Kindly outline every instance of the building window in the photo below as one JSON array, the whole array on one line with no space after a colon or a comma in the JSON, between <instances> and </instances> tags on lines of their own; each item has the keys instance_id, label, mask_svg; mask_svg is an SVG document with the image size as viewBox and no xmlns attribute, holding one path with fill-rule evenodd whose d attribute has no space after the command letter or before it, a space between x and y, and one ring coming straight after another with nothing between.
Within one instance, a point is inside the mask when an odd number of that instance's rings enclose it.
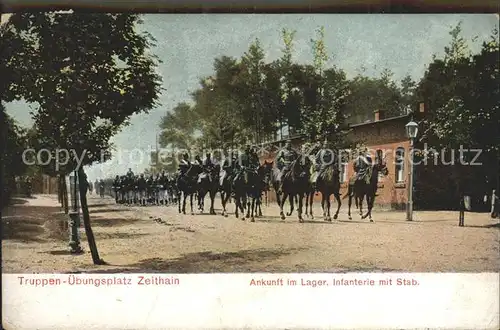
<instances>
[{"instance_id":1,"label":"building window","mask_svg":"<svg viewBox=\"0 0 500 330\"><path fill-rule=\"evenodd\" d=\"M378 164L380 160L381 162L383 158L383 151L381 149L377 149L379 150L376 150L376 159L375 157L376 164ZM378 174L378 182L384 181L383 180L384 175L380 172Z\"/></svg>"},{"instance_id":2,"label":"building window","mask_svg":"<svg viewBox=\"0 0 500 330\"><path fill-rule=\"evenodd\" d=\"M342 164L340 166L340 183L344 183L347 182L347 178L348 164L347 162L342 162Z\"/></svg>"},{"instance_id":3,"label":"building window","mask_svg":"<svg viewBox=\"0 0 500 330\"><path fill-rule=\"evenodd\" d=\"M404 157L405 152L404 148L400 147L399 146L396 150L395 157L395 177L396 183L399 183L404 182Z\"/></svg>"}]
</instances>

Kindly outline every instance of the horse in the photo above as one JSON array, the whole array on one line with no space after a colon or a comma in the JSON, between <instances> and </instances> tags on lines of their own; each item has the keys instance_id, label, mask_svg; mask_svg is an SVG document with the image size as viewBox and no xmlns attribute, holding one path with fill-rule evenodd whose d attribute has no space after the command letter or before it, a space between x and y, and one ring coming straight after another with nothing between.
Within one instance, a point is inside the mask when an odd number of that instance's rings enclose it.
<instances>
[{"instance_id":1,"label":"horse","mask_svg":"<svg viewBox=\"0 0 500 330\"><path fill-rule=\"evenodd\" d=\"M257 202L258 212L258 216L262 216L262 211L261 207L262 203L262 192L265 197L265 202L266 208L268 205L268 193L270 189L271 183L271 179L274 163L273 161L269 162L266 159L263 164L260 165L257 171L258 177L262 179L261 182L261 188L258 201Z\"/></svg>"},{"instance_id":2,"label":"horse","mask_svg":"<svg viewBox=\"0 0 500 330\"><path fill-rule=\"evenodd\" d=\"M209 213L212 215L216 214L214 207L214 202L216 194L218 189L220 166L216 165L210 169L208 173L201 173L198 180L197 185L197 194L199 211L203 212L204 206L204 200L208 192L211 202Z\"/></svg>"},{"instance_id":3,"label":"horse","mask_svg":"<svg viewBox=\"0 0 500 330\"><path fill-rule=\"evenodd\" d=\"M240 173L237 174L232 184L232 192L234 193L235 209L235 217L239 219L239 212L243 213L242 220L245 220L245 210L247 207L247 217L251 217L251 222L254 222L254 211L256 205L255 201L257 200L260 186L258 182L259 180L256 170L251 169L243 167ZM250 200L247 205L247 199L251 199Z\"/></svg>"},{"instance_id":4,"label":"horse","mask_svg":"<svg viewBox=\"0 0 500 330\"><path fill-rule=\"evenodd\" d=\"M359 205L360 211L361 219L366 219L368 216L371 223L373 220L371 214L374 204L374 202L378 186L378 182L379 172L386 176L388 175L388 169L385 160L386 159L378 158L379 159L375 164L371 165L371 175L368 183L364 180L352 180L349 184L347 195L345 195L349 197L348 204L348 216L350 220L352 219L351 214L351 208L352 198L354 197L357 205ZM362 215L362 201L366 196L368 210L367 210L366 214Z\"/></svg>"},{"instance_id":5,"label":"horse","mask_svg":"<svg viewBox=\"0 0 500 330\"><path fill-rule=\"evenodd\" d=\"M312 206L313 206L314 197L317 191L317 187L316 183L309 180L309 183L305 192L305 216L314 219L313 210ZM315 165L311 164L310 173L312 176L312 171L314 170L314 166Z\"/></svg>"},{"instance_id":6,"label":"horse","mask_svg":"<svg viewBox=\"0 0 500 330\"><path fill-rule=\"evenodd\" d=\"M196 184L198 176L201 172L201 166L195 164L191 164L189 168L183 175L179 175L176 182L177 190L178 209L179 213L187 214L185 210L186 204L186 200L189 195L190 201L191 215L194 215L193 206L193 196L196 191ZM181 194L182 196L182 212L181 209Z\"/></svg>"},{"instance_id":7,"label":"horse","mask_svg":"<svg viewBox=\"0 0 500 330\"><path fill-rule=\"evenodd\" d=\"M283 195L280 201L280 215L282 220L285 220L283 208L285 201L289 197L291 209L287 216L289 216L293 213L294 207L294 197L297 196L298 202L298 216L299 222L303 223L302 214L302 210L303 198L309 183L309 167L307 162L301 161L304 156L300 156L292 162L290 166L290 170L282 177L281 191Z\"/></svg>"},{"instance_id":8,"label":"horse","mask_svg":"<svg viewBox=\"0 0 500 330\"><path fill-rule=\"evenodd\" d=\"M333 162L330 164L325 166L325 167L318 176L317 181L317 190L321 193L322 197L322 201L321 203L323 211L323 216L325 221L332 221L330 213L331 204L330 200L330 196L333 194L337 202L338 206L337 210L333 217L336 220L338 217L339 211L341 207L340 186L340 172L338 166L338 162Z\"/></svg>"},{"instance_id":9,"label":"horse","mask_svg":"<svg viewBox=\"0 0 500 330\"><path fill-rule=\"evenodd\" d=\"M219 181L219 190L221 197L222 211L222 215L226 217L228 216L226 206L228 202L231 197L232 191L232 182L234 178L235 173L234 172L236 168L236 162L231 162L226 166L222 166L225 168L220 176ZM227 160L226 163L227 165Z\"/></svg>"}]
</instances>

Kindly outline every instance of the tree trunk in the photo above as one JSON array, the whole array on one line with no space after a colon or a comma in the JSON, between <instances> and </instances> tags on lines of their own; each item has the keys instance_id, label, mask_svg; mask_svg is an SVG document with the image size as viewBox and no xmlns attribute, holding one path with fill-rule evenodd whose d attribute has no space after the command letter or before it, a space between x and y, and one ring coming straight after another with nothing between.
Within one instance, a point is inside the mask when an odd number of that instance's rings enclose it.
<instances>
[{"instance_id":1,"label":"tree trunk","mask_svg":"<svg viewBox=\"0 0 500 330\"><path fill-rule=\"evenodd\" d=\"M99 265L105 264L103 260L99 256L95 240L91 226L89 213L86 195L88 187L88 184L86 178L86 174L81 166L78 171L79 188L80 196L80 201L81 205L84 224L85 232L88 240L89 246L94 264Z\"/></svg>"},{"instance_id":2,"label":"tree trunk","mask_svg":"<svg viewBox=\"0 0 500 330\"><path fill-rule=\"evenodd\" d=\"M65 175L61 177L62 185L62 202L65 214L69 214L68 196L68 192L67 187Z\"/></svg>"},{"instance_id":3,"label":"tree trunk","mask_svg":"<svg viewBox=\"0 0 500 330\"><path fill-rule=\"evenodd\" d=\"M58 202L61 203L61 207L64 207L63 202L63 197L62 199L63 194L63 190L62 185L61 175L59 175L57 176L58 182Z\"/></svg>"}]
</instances>

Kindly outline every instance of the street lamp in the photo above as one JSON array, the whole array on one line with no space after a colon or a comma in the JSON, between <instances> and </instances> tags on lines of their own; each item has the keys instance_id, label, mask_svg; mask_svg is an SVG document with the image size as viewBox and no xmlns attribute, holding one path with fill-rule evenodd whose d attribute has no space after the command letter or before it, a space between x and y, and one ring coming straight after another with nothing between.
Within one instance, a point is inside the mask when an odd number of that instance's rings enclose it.
<instances>
[{"instance_id":1,"label":"street lamp","mask_svg":"<svg viewBox=\"0 0 500 330\"><path fill-rule=\"evenodd\" d=\"M412 120L405 126L407 135L410 140L410 148L409 153L410 157L409 178L408 182L409 182L408 194L407 211L407 221L413 221L413 190L414 162L413 155L414 141L417 136L418 132L418 124Z\"/></svg>"}]
</instances>

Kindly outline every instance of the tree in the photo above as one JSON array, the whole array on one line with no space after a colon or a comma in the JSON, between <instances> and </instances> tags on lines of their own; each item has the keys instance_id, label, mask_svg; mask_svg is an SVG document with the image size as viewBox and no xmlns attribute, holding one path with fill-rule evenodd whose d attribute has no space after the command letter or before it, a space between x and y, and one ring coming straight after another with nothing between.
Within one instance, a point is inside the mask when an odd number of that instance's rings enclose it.
<instances>
[{"instance_id":1,"label":"tree","mask_svg":"<svg viewBox=\"0 0 500 330\"><path fill-rule=\"evenodd\" d=\"M313 70L306 67L306 71L311 78L304 97L305 106L303 114L304 128L307 136L313 142L318 142L322 140L327 140L331 146L336 147L343 146L345 143L344 139L345 135L345 117L344 110L346 98L348 94L348 86L345 73L341 70L334 67L326 70L324 67L325 63L328 59L324 42L324 28L317 29L317 39L312 40L312 44L314 59L314 63Z\"/></svg>"},{"instance_id":2,"label":"tree","mask_svg":"<svg viewBox=\"0 0 500 330\"><path fill-rule=\"evenodd\" d=\"M423 123L424 133L421 139L434 148L448 150L447 156L449 160L453 160L455 165L450 167L456 194L462 194L469 190L469 193L485 193L487 189L498 187L498 161L500 157L500 119L499 110L500 96L498 84L499 78L499 56L498 33L495 29L490 42L484 42L480 53L473 55L461 35L461 28L459 23L450 33L452 39L450 45L445 48L445 55L443 59L435 59L430 65L419 85L417 91L419 97L425 102L430 113L428 118ZM482 162L483 166L469 166L468 162L472 161L473 154L469 152L462 156L458 150L463 149L481 149L481 156L475 162ZM482 191L471 191L472 188L484 190ZM429 171L433 169L422 169Z\"/></svg>"},{"instance_id":3,"label":"tree","mask_svg":"<svg viewBox=\"0 0 500 330\"><path fill-rule=\"evenodd\" d=\"M110 156L110 138L122 128L133 114L145 112L157 105L160 90L161 78L155 71L158 60L147 52L154 41L150 35L136 33L136 25L141 23L140 16L133 14L60 14L47 12L43 13L21 13L12 15L1 41L6 43L7 63L4 63L8 78L3 90L7 100L22 99L39 105L34 117L39 146L51 149L54 156L58 149L73 150L62 169L53 158L49 168L65 174L73 170L78 170L81 203L85 228L94 263L101 263L91 228L86 197L86 175L82 166L107 160Z\"/></svg>"},{"instance_id":4,"label":"tree","mask_svg":"<svg viewBox=\"0 0 500 330\"><path fill-rule=\"evenodd\" d=\"M28 169L27 165L23 160L23 153L27 145L27 140L26 131L17 125L13 119L6 113L3 103L0 102L0 126L2 151L1 158L1 177L2 187L0 205L0 209L3 209L8 203L12 194L15 189L15 178L24 174ZM31 162L33 159L26 159Z\"/></svg>"}]
</instances>

